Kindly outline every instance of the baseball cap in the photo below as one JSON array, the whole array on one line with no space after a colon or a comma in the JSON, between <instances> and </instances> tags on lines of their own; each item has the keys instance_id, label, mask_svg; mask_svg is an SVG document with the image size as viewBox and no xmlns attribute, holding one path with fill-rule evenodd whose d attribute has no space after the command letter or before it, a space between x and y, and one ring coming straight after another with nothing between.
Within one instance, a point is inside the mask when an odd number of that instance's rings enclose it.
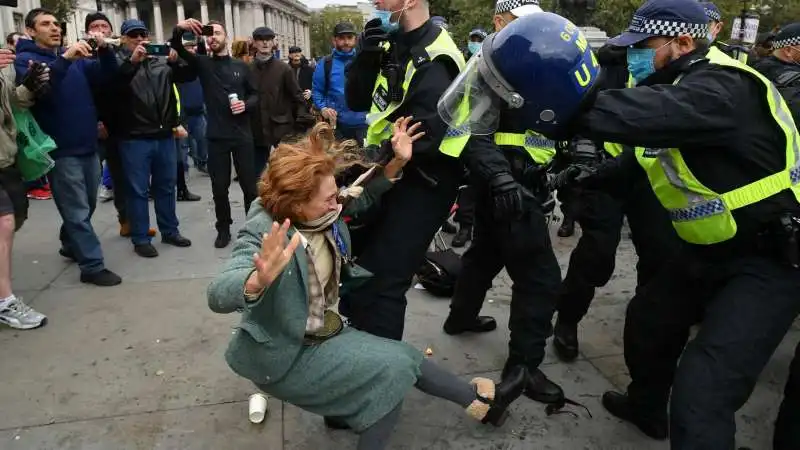
<instances>
[{"instance_id":1,"label":"baseball cap","mask_svg":"<svg viewBox=\"0 0 800 450\"><path fill-rule=\"evenodd\" d=\"M784 27L779 31L777 33L774 38L772 48L775 49L800 45L800 22L795 22Z\"/></svg>"},{"instance_id":2,"label":"baseball cap","mask_svg":"<svg viewBox=\"0 0 800 450\"><path fill-rule=\"evenodd\" d=\"M149 32L143 21L136 19L127 19L122 23L121 30L121 35L127 35L133 31L140 31Z\"/></svg>"},{"instance_id":3,"label":"baseball cap","mask_svg":"<svg viewBox=\"0 0 800 450\"><path fill-rule=\"evenodd\" d=\"M722 16L720 11L714 3L710 2L700 2L709 21L713 21L720 22Z\"/></svg>"},{"instance_id":4,"label":"baseball cap","mask_svg":"<svg viewBox=\"0 0 800 450\"><path fill-rule=\"evenodd\" d=\"M263 40L267 40L275 38L276 35L272 29L268 27L263 26L255 29L252 34L252 39Z\"/></svg>"},{"instance_id":5,"label":"baseball cap","mask_svg":"<svg viewBox=\"0 0 800 450\"><path fill-rule=\"evenodd\" d=\"M338 36L344 34L351 34L355 35L356 33L355 27L352 23L348 22L341 22L334 26L333 35Z\"/></svg>"},{"instance_id":6,"label":"baseball cap","mask_svg":"<svg viewBox=\"0 0 800 450\"><path fill-rule=\"evenodd\" d=\"M538 0L498 0L495 9L495 15L509 12L517 18L526 16L535 13L542 12L541 8Z\"/></svg>"},{"instance_id":7,"label":"baseball cap","mask_svg":"<svg viewBox=\"0 0 800 450\"><path fill-rule=\"evenodd\" d=\"M635 13L626 31L608 41L611 46L626 47L634 45L649 38L658 36L675 37L682 34L687 34L695 38L706 38L708 34L708 19L702 5L695 0L647 0Z\"/></svg>"}]
</instances>

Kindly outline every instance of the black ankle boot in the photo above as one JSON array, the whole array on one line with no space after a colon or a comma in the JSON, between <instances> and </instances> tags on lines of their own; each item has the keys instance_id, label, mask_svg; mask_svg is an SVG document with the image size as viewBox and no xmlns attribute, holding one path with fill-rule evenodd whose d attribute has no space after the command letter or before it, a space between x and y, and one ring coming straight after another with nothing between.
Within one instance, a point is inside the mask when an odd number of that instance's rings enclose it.
<instances>
[{"instance_id":1,"label":"black ankle boot","mask_svg":"<svg viewBox=\"0 0 800 450\"><path fill-rule=\"evenodd\" d=\"M577 324L570 324L562 322L558 320L554 328L554 335L553 344L556 351L556 355L564 362L570 362L575 360L579 354L579 345L577 335Z\"/></svg>"},{"instance_id":2,"label":"black ankle boot","mask_svg":"<svg viewBox=\"0 0 800 450\"><path fill-rule=\"evenodd\" d=\"M471 321L464 323L458 323L449 316L442 327L447 335L456 335L468 332L479 333L491 332L497 328L496 320L490 316L479 316Z\"/></svg>"},{"instance_id":3,"label":"black ankle boot","mask_svg":"<svg viewBox=\"0 0 800 450\"><path fill-rule=\"evenodd\" d=\"M472 227L461 227L458 232L453 238L451 243L452 247L459 248L464 247L472 238Z\"/></svg>"},{"instance_id":4,"label":"black ankle boot","mask_svg":"<svg viewBox=\"0 0 800 450\"><path fill-rule=\"evenodd\" d=\"M665 406L663 411L650 411L643 408L632 403L627 394L611 391L606 391L602 397L602 403L605 409L618 418L630 422L639 428L643 433L652 438L658 440L666 440L668 436L668 420Z\"/></svg>"},{"instance_id":5,"label":"black ankle boot","mask_svg":"<svg viewBox=\"0 0 800 450\"><path fill-rule=\"evenodd\" d=\"M575 226L575 222L572 218L565 217L562 225L558 229L556 234L560 237L571 237L574 233Z\"/></svg>"},{"instance_id":6,"label":"black ankle boot","mask_svg":"<svg viewBox=\"0 0 800 450\"><path fill-rule=\"evenodd\" d=\"M470 382L475 386L477 399L466 409L468 414L485 424L489 423L497 427L502 426L508 416L507 408L524 392L527 379L527 369L523 366L517 366L509 370L502 382L497 384L487 378L475 378Z\"/></svg>"}]
</instances>

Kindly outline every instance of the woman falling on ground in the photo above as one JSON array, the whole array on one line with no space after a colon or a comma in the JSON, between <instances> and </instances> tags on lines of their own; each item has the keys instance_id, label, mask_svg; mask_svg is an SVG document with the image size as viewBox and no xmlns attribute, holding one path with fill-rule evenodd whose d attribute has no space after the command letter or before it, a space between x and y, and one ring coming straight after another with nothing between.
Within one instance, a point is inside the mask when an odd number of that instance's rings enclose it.
<instances>
[{"instance_id":1,"label":"woman falling on ground","mask_svg":"<svg viewBox=\"0 0 800 450\"><path fill-rule=\"evenodd\" d=\"M385 448L399 416L402 401L411 387L462 406L475 419L498 426L505 420L507 407L523 392L526 376L523 368L499 384L485 378L475 378L469 383L425 358L421 352L406 343L384 339L344 326L335 308L340 292L372 275L351 260L349 233L342 216L357 216L390 189L411 157L413 143L425 133L416 133L418 124L409 127L410 118L400 118L395 124L392 160L366 186L339 191L334 180L347 144L333 144L333 132L327 124L317 124L307 138L294 145L281 144L271 155L267 170L261 175L260 198L255 201L234 246L231 259L207 290L210 309L220 313L243 311L241 322L226 352L227 362L236 373L254 382L265 393L326 418L328 424L346 425L359 433L358 450L379 450Z\"/></svg>"}]
</instances>

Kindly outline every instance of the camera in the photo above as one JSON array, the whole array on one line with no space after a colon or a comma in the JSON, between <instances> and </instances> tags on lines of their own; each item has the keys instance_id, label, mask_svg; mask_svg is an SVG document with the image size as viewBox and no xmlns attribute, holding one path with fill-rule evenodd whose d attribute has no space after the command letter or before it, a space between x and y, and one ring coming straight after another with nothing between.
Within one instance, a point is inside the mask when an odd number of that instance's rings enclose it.
<instances>
[{"instance_id":1,"label":"camera","mask_svg":"<svg viewBox=\"0 0 800 450\"><path fill-rule=\"evenodd\" d=\"M92 52L96 52L98 48L98 43L96 38L90 37L85 40L86 42L90 47L92 51Z\"/></svg>"}]
</instances>

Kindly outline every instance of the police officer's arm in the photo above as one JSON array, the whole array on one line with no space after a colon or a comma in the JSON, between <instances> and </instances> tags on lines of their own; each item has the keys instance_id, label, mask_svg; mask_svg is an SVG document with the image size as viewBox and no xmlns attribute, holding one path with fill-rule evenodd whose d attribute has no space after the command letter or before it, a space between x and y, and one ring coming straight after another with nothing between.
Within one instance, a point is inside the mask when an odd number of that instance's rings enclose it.
<instances>
[{"instance_id":1,"label":"police officer's arm","mask_svg":"<svg viewBox=\"0 0 800 450\"><path fill-rule=\"evenodd\" d=\"M439 147L447 130L447 126L438 114L437 106L438 100L453 81L453 76L445 63L435 60L424 64L419 67L409 88L402 105L393 113L389 115L388 120L393 123L397 118L412 116L414 123L418 122L422 123L421 131L425 131L426 135L414 143L413 153L414 151L413 161L419 163L434 157L440 157Z\"/></svg>"},{"instance_id":2,"label":"police officer's arm","mask_svg":"<svg viewBox=\"0 0 800 450\"><path fill-rule=\"evenodd\" d=\"M591 108L579 117L572 128L574 132L593 139L630 145L658 148L679 147L699 147L718 144L721 136L733 140L740 131L736 111L738 104L737 91L741 91L742 75L726 69L706 69L688 73L678 85L659 85L601 91L597 96Z\"/></svg>"},{"instance_id":3,"label":"police officer's arm","mask_svg":"<svg viewBox=\"0 0 800 450\"><path fill-rule=\"evenodd\" d=\"M361 112L365 112L369 111L372 101L372 91L380 69L381 53L375 52L364 52L362 51L357 53L356 57L346 70L346 77L345 92L347 105L352 111ZM324 65L320 62L318 66ZM317 72L321 69L318 67Z\"/></svg>"},{"instance_id":4,"label":"police officer's arm","mask_svg":"<svg viewBox=\"0 0 800 450\"><path fill-rule=\"evenodd\" d=\"M491 136L471 136L467 145L464 149L460 157L462 162L470 172L471 175L481 182L488 183L497 175L504 172L509 173L511 169L508 161L497 148L494 143Z\"/></svg>"}]
</instances>

